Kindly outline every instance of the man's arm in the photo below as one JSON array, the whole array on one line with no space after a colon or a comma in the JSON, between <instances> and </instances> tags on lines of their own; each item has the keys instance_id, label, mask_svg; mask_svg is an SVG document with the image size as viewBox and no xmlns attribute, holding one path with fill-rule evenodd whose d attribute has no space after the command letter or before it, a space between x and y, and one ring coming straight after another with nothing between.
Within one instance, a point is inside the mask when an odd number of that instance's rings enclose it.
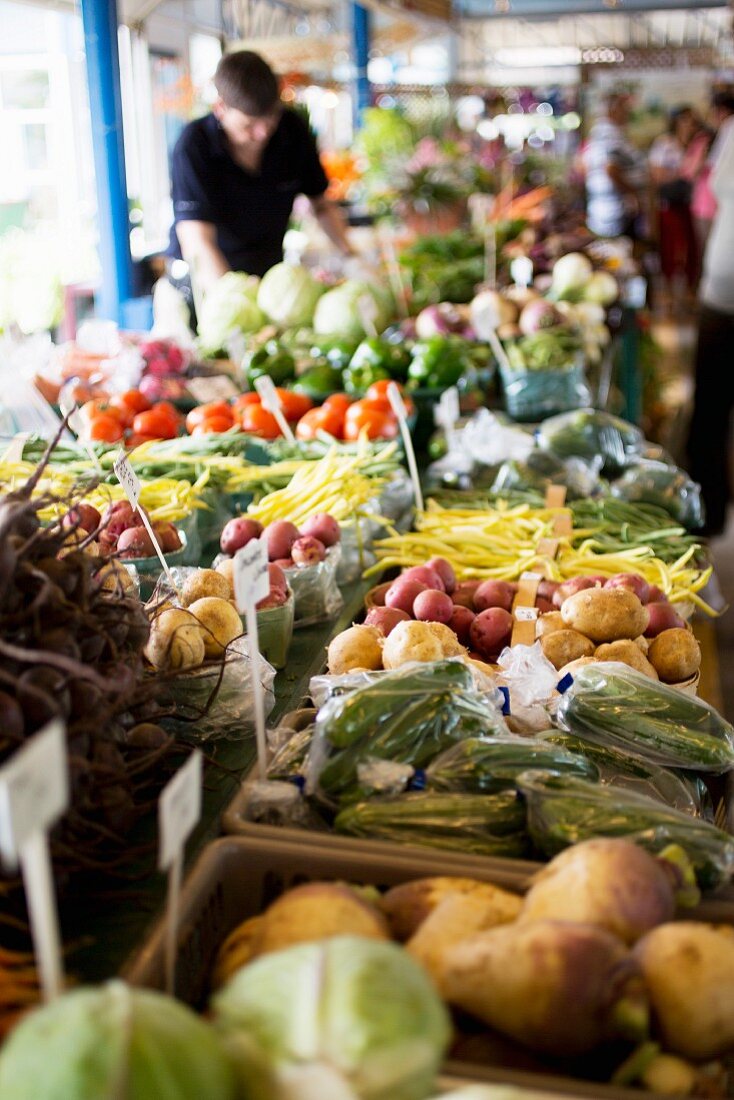
<instances>
[{"instance_id":1,"label":"man's arm","mask_svg":"<svg viewBox=\"0 0 734 1100\"><path fill-rule=\"evenodd\" d=\"M216 229L213 224L201 221L181 221L176 223L176 231L184 260L188 263L195 294L206 294L221 276L230 270L230 266L218 246Z\"/></svg>"},{"instance_id":2,"label":"man's arm","mask_svg":"<svg viewBox=\"0 0 734 1100\"><path fill-rule=\"evenodd\" d=\"M323 195L310 198L312 209L321 227L334 245L343 255L348 256L354 255L354 251L349 243L347 225L345 218L339 207Z\"/></svg>"}]
</instances>

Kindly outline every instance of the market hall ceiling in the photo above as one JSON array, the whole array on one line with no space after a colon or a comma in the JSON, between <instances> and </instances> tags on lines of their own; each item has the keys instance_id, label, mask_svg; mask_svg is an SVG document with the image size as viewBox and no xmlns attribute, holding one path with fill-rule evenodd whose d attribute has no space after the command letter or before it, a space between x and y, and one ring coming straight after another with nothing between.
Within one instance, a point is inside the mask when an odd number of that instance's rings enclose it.
<instances>
[{"instance_id":1,"label":"market hall ceiling","mask_svg":"<svg viewBox=\"0 0 734 1100\"><path fill-rule=\"evenodd\" d=\"M481 19L497 19L515 16L530 19L545 20L567 15L617 12L621 14L640 11L697 10L726 7L728 0L454 0L454 9L463 17Z\"/></svg>"}]
</instances>

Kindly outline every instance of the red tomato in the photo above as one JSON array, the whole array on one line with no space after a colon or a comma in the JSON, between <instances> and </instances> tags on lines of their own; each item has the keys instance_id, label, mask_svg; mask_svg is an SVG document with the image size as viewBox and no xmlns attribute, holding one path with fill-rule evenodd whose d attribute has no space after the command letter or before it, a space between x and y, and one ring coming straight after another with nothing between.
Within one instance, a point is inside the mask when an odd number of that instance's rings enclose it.
<instances>
[{"instance_id":1,"label":"red tomato","mask_svg":"<svg viewBox=\"0 0 734 1100\"><path fill-rule=\"evenodd\" d=\"M151 437L158 439L166 439L176 437L176 425L172 423L170 416L164 411L161 415L158 406L150 410L137 414L133 421L133 434Z\"/></svg>"},{"instance_id":2,"label":"red tomato","mask_svg":"<svg viewBox=\"0 0 734 1100\"><path fill-rule=\"evenodd\" d=\"M366 393L365 400L370 401L374 407L381 409L381 410L391 412L392 410L387 392L391 380L387 379L383 379L371 384ZM407 415L410 416L414 410L413 404L409 397L405 394L402 386L398 382L396 384L403 397Z\"/></svg>"},{"instance_id":3,"label":"red tomato","mask_svg":"<svg viewBox=\"0 0 734 1100\"><path fill-rule=\"evenodd\" d=\"M135 415L150 409L151 405L147 398L138 389L132 389L119 394L114 395L110 400L110 406L120 412L126 420L132 421Z\"/></svg>"},{"instance_id":4,"label":"red tomato","mask_svg":"<svg viewBox=\"0 0 734 1100\"><path fill-rule=\"evenodd\" d=\"M313 403L307 396L282 388L276 388L276 392L280 398L282 410L284 415L288 421L297 421L307 412L313 408Z\"/></svg>"},{"instance_id":5,"label":"red tomato","mask_svg":"<svg viewBox=\"0 0 734 1100\"><path fill-rule=\"evenodd\" d=\"M329 396L323 403L321 407L325 409L336 410L343 415L351 404L352 400L346 393L336 393Z\"/></svg>"},{"instance_id":6,"label":"red tomato","mask_svg":"<svg viewBox=\"0 0 734 1100\"><path fill-rule=\"evenodd\" d=\"M278 438L281 434L280 429L274 416L260 405L251 404L246 406L242 410L240 423L243 431L252 434L268 439Z\"/></svg>"},{"instance_id":7,"label":"red tomato","mask_svg":"<svg viewBox=\"0 0 734 1100\"><path fill-rule=\"evenodd\" d=\"M398 432L398 422L394 414L381 408L375 403L363 399L352 404L345 414L344 439L355 442L363 431L369 439L392 439L396 437Z\"/></svg>"},{"instance_id":8,"label":"red tomato","mask_svg":"<svg viewBox=\"0 0 734 1100\"><path fill-rule=\"evenodd\" d=\"M115 419L118 423L122 423L123 418L119 410L112 406L107 399L97 399L88 401L80 407L79 411L80 415L88 424L99 415L109 416Z\"/></svg>"},{"instance_id":9,"label":"red tomato","mask_svg":"<svg viewBox=\"0 0 734 1100\"><path fill-rule=\"evenodd\" d=\"M343 415L339 410L330 409L324 406L309 410L298 422L295 432L296 438L300 440L310 440L316 438L319 432L324 432L337 438L342 438L344 420Z\"/></svg>"},{"instance_id":10,"label":"red tomato","mask_svg":"<svg viewBox=\"0 0 734 1100\"><path fill-rule=\"evenodd\" d=\"M123 438L124 430L123 426L118 418L104 413L99 413L88 422L88 435L91 440L109 443L116 442Z\"/></svg>"},{"instance_id":11,"label":"red tomato","mask_svg":"<svg viewBox=\"0 0 734 1100\"><path fill-rule=\"evenodd\" d=\"M163 400L154 404L153 408L161 417L165 416L177 431L182 418L175 406L169 401Z\"/></svg>"},{"instance_id":12,"label":"red tomato","mask_svg":"<svg viewBox=\"0 0 734 1100\"><path fill-rule=\"evenodd\" d=\"M216 433L221 433L230 430L234 425L232 418L219 415L212 415L196 425L193 434Z\"/></svg>"},{"instance_id":13,"label":"red tomato","mask_svg":"<svg viewBox=\"0 0 734 1100\"><path fill-rule=\"evenodd\" d=\"M131 450L145 443L154 441L159 437L133 433L128 436L125 444L128 449Z\"/></svg>"},{"instance_id":14,"label":"red tomato","mask_svg":"<svg viewBox=\"0 0 734 1100\"><path fill-rule=\"evenodd\" d=\"M261 398L257 392L252 391L241 394L234 400L231 407L235 415L248 405L257 405L261 404Z\"/></svg>"},{"instance_id":15,"label":"red tomato","mask_svg":"<svg viewBox=\"0 0 734 1100\"><path fill-rule=\"evenodd\" d=\"M220 401L210 402L198 406L192 410L187 414L185 423L188 432L191 433L194 427L206 420L216 416L228 417L230 421L230 427L233 422L233 412L231 406L224 400ZM161 407L158 404L156 408Z\"/></svg>"}]
</instances>

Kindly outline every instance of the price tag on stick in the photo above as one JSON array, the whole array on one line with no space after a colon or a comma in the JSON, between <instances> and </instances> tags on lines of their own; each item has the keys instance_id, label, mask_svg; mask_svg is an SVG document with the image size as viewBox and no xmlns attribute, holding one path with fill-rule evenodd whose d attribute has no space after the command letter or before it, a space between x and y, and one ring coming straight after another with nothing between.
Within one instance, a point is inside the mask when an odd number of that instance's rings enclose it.
<instances>
[{"instance_id":1,"label":"price tag on stick","mask_svg":"<svg viewBox=\"0 0 734 1100\"><path fill-rule=\"evenodd\" d=\"M29 912L33 941L45 999L49 1001L63 991L63 971L59 927L47 833L65 811L69 800L68 768L64 725L55 719L25 743L0 771L0 853L5 866L12 870L20 863Z\"/></svg>"},{"instance_id":2,"label":"price tag on stick","mask_svg":"<svg viewBox=\"0 0 734 1100\"><path fill-rule=\"evenodd\" d=\"M200 750L195 750L186 762L166 785L159 799L159 869L168 872L165 957L166 991L173 996L175 988L176 949L179 912L179 903L185 843L199 820L201 809L202 775L202 758Z\"/></svg>"},{"instance_id":3,"label":"price tag on stick","mask_svg":"<svg viewBox=\"0 0 734 1100\"><path fill-rule=\"evenodd\" d=\"M280 399L271 378L266 375L255 379L255 388L261 399L262 406L274 416L282 434L291 443L295 442L294 434L283 413Z\"/></svg>"},{"instance_id":4,"label":"price tag on stick","mask_svg":"<svg viewBox=\"0 0 734 1100\"><path fill-rule=\"evenodd\" d=\"M532 284L533 276L533 264L531 259L526 256L518 256L510 263L510 274L515 284L527 288Z\"/></svg>"},{"instance_id":5,"label":"price tag on stick","mask_svg":"<svg viewBox=\"0 0 734 1100\"><path fill-rule=\"evenodd\" d=\"M174 591L178 594L178 589L145 510L139 503L139 499L141 488L140 482L123 450L121 450L114 461L113 468L118 479L125 492L132 507L137 510L147 531L168 581Z\"/></svg>"},{"instance_id":6,"label":"price tag on stick","mask_svg":"<svg viewBox=\"0 0 734 1100\"><path fill-rule=\"evenodd\" d=\"M413 444L410 432L407 423L407 413L400 390L395 382L391 382L387 388L387 394L393 411L398 419L402 439L414 492L416 510L423 511L424 505Z\"/></svg>"},{"instance_id":7,"label":"price tag on stick","mask_svg":"<svg viewBox=\"0 0 734 1100\"><path fill-rule=\"evenodd\" d=\"M259 778L264 782L267 777L267 752L264 701L260 671L260 656L256 605L270 593L267 547L263 536L258 539L252 539L234 555L234 580L235 602L240 613L245 614L249 646L252 688L254 704Z\"/></svg>"}]
</instances>

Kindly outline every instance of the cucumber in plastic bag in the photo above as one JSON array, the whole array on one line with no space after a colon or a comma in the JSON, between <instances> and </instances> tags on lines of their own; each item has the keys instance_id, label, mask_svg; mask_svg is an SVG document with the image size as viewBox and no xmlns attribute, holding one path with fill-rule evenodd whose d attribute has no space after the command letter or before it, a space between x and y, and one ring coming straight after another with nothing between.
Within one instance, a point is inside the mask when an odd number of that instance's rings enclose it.
<instances>
[{"instance_id":1,"label":"cucumber in plastic bag","mask_svg":"<svg viewBox=\"0 0 734 1100\"><path fill-rule=\"evenodd\" d=\"M734 728L708 704L677 689L652 680L622 664L611 662L600 662L583 666L574 675L574 681L558 707L558 723L565 730L584 740L629 752L652 763L702 772L722 773L734 767Z\"/></svg>"},{"instance_id":2,"label":"cucumber in plastic bag","mask_svg":"<svg viewBox=\"0 0 734 1100\"><path fill-rule=\"evenodd\" d=\"M518 786L527 803L528 828L535 846L549 857L576 843L596 837L624 837L657 854L670 844L677 844L685 850L695 869L698 882L703 889L713 889L730 881L734 870L734 838L707 823L668 807L637 792L595 784L575 777L558 775L547 771L529 771L519 777Z\"/></svg>"},{"instance_id":3,"label":"cucumber in plastic bag","mask_svg":"<svg viewBox=\"0 0 734 1100\"><path fill-rule=\"evenodd\" d=\"M528 855L529 847L525 826L525 808L513 790L491 795L476 795L461 793L410 792L406 794L376 798L349 806L339 813L334 824L337 832L406 844L454 850L474 854L519 858Z\"/></svg>"},{"instance_id":4,"label":"cucumber in plastic bag","mask_svg":"<svg viewBox=\"0 0 734 1100\"><path fill-rule=\"evenodd\" d=\"M565 774L574 774L590 780L598 780L599 770L592 761L559 745L544 740L508 735L488 738L468 738L454 745L434 759L425 772L426 787L430 790L457 791L476 793L491 793L515 787L518 775L529 769L546 769Z\"/></svg>"}]
</instances>

